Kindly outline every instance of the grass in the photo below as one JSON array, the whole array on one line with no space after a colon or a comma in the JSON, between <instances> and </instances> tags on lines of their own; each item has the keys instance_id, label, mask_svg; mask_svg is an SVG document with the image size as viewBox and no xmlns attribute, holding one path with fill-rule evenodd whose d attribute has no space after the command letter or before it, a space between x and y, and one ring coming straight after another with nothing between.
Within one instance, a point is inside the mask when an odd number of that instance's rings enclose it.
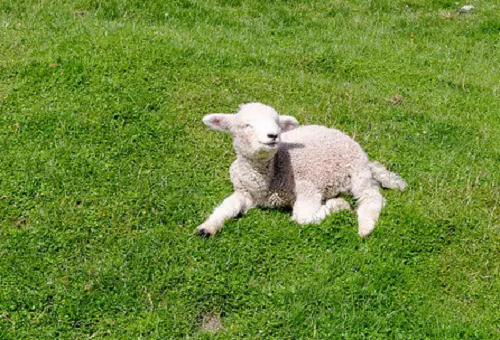
<instances>
[{"instance_id":1,"label":"grass","mask_svg":"<svg viewBox=\"0 0 500 340\"><path fill-rule=\"evenodd\" d=\"M426 1L312 1L180 0L172 1L108 0L0 0L0 339L492 339L500 337L499 219L500 145L499 86L500 9L496 1L474 1L475 14L457 15L455 0ZM289 211L257 210L228 223L222 233L208 240L193 236L192 231L231 190L227 171L234 157L229 136L207 130L200 120L208 112L234 112L240 103L258 101L274 106L281 113L294 115L301 123L333 126L355 137L371 157L401 174L410 183L406 192L384 191L387 202L373 236L364 242L358 235L355 215L345 212L330 217L319 226L300 226L290 221ZM205 315L219 315L225 330L214 335L201 330Z\"/></svg>"}]
</instances>

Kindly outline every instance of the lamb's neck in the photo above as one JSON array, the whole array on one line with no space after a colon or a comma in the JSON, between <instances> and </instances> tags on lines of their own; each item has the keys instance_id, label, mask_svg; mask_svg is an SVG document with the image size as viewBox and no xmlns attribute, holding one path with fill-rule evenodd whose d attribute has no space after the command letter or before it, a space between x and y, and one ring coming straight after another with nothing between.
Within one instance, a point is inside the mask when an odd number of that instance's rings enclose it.
<instances>
[{"instance_id":1,"label":"lamb's neck","mask_svg":"<svg viewBox=\"0 0 500 340\"><path fill-rule=\"evenodd\" d=\"M268 160L261 160L251 159L242 155L238 155L237 160L239 164L243 167L248 170L259 174L263 176L271 176L274 169L274 157Z\"/></svg>"}]
</instances>

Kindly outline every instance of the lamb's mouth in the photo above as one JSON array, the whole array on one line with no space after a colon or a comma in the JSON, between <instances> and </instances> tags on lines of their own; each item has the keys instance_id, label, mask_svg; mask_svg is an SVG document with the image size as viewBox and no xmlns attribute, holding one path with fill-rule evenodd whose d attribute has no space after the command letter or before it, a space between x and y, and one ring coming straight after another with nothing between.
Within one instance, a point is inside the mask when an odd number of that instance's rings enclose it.
<instances>
[{"instance_id":1,"label":"lamb's mouth","mask_svg":"<svg viewBox=\"0 0 500 340\"><path fill-rule=\"evenodd\" d=\"M278 146L278 142L276 140L275 142L261 143L264 145L270 148L274 148Z\"/></svg>"}]
</instances>

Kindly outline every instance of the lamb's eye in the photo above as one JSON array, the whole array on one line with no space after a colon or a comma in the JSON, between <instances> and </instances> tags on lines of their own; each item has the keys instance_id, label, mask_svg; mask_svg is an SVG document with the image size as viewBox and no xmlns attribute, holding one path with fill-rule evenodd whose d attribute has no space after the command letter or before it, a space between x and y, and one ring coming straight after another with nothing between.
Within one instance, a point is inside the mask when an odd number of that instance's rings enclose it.
<instances>
[{"instance_id":1,"label":"lamb's eye","mask_svg":"<svg viewBox=\"0 0 500 340\"><path fill-rule=\"evenodd\" d=\"M245 124L244 123L243 128L250 128L253 126L250 124Z\"/></svg>"}]
</instances>

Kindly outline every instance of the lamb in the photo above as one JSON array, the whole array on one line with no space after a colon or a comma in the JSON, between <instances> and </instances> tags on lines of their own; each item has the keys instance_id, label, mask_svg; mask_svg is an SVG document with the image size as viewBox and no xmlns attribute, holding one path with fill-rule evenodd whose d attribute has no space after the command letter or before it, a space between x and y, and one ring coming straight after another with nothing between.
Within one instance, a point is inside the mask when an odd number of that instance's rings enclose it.
<instances>
[{"instance_id":1,"label":"lamb","mask_svg":"<svg viewBox=\"0 0 500 340\"><path fill-rule=\"evenodd\" d=\"M290 116L280 115L271 107L260 103L242 104L236 114L210 114L203 117L203 122L212 129L230 133L233 137L233 144L237 157L230 169L230 177L234 187L234 193L223 201L203 224L197 227L196 232L204 236L212 235L222 228L227 219L246 213L250 208L261 207L293 206L292 219L300 224L308 224L319 223L328 215L343 209L350 209L350 204L344 199L337 196L343 193L351 193L357 201L358 232L361 237L368 237L373 230L384 202L378 186L403 190L406 186L405 181L398 175L388 170L378 162L371 162L358 143L340 131L322 126L312 125L299 127L296 119Z\"/></svg>"}]
</instances>

